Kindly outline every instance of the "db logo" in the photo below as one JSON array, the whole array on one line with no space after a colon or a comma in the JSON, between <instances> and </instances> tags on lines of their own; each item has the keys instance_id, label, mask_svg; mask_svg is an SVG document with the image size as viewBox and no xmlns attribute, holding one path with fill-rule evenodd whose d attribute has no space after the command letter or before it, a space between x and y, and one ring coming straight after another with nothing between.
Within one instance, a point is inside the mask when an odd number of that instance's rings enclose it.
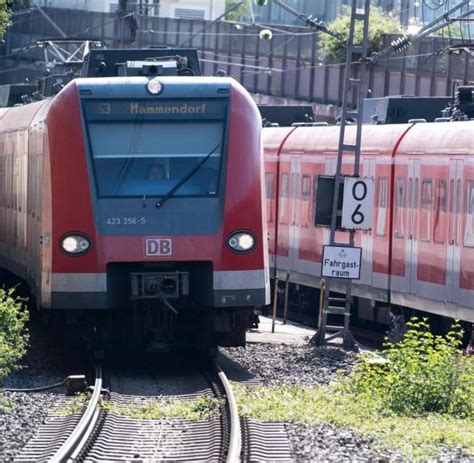
<instances>
[{"instance_id":1,"label":"db logo","mask_svg":"<svg viewBox=\"0 0 474 463\"><path fill-rule=\"evenodd\" d=\"M145 239L144 243L145 245L145 257L166 256L172 256L173 252L173 245L172 238L161 238L149 237Z\"/></svg>"}]
</instances>

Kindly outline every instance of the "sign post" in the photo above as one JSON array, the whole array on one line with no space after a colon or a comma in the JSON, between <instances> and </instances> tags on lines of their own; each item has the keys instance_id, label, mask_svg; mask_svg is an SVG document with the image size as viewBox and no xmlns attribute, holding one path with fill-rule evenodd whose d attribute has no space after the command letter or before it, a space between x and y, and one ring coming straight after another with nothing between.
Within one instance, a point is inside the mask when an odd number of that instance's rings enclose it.
<instances>
[{"instance_id":1,"label":"sign post","mask_svg":"<svg viewBox=\"0 0 474 463\"><path fill-rule=\"evenodd\" d=\"M323 345L333 338L342 337L344 348L357 349L358 347L349 329L351 303L352 283L356 270L359 277L361 249L354 248L355 238L355 230L365 227L370 228L372 221L371 211L373 207L373 180L360 179L360 160L362 129L362 114L366 83L366 70L368 58L368 35L370 0L364 0L362 8L358 8L359 1L351 0L351 15L347 48L341 119L337 161L332 199L329 246L324 247L322 277L328 277L324 299L324 308L319 329L314 337L314 342L318 345ZM346 281L344 298L331 296L331 284L334 278L342 278ZM353 156L353 177L342 177L343 156ZM344 322L342 326L328 326L327 321L328 314L344 315ZM336 230L348 230L349 241L344 243L336 242ZM357 22L362 26L362 44L354 43ZM357 91L357 109L351 112L348 107L352 98L352 91ZM350 119L356 122L354 130L346 142L346 129ZM344 188L342 210L340 206L340 192ZM337 331L326 337L328 329ZM353 68L353 63L358 63L358 73ZM341 218L341 226L337 225Z\"/></svg>"}]
</instances>

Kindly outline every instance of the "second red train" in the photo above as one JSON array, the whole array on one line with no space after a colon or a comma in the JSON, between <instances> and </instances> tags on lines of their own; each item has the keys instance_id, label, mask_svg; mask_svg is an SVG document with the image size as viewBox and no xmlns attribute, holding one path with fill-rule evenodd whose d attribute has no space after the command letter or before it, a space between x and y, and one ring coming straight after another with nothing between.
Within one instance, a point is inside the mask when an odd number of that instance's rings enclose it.
<instances>
[{"instance_id":1,"label":"second red train","mask_svg":"<svg viewBox=\"0 0 474 463\"><path fill-rule=\"evenodd\" d=\"M405 307L474 323L474 142L472 137L474 121L445 123L426 123L391 125L368 125L363 128L361 155L361 175L375 178L374 217L372 231L356 232L356 245L363 247L361 278L355 281L353 293L358 299L359 312L380 308L378 321L387 321L389 306ZM323 244L329 244L329 229L314 227L315 199L319 175L335 175L339 132L339 126L323 127L273 127L264 129L266 201L270 241L271 266L283 276L289 270L291 283L319 288ZM353 154L345 153L342 169L345 174L352 173ZM355 138L355 129L348 129L346 143ZM336 241L347 242L344 232L337 232ZM334 287L343 292L343 284Z\"/></svg>"}]
</instances>

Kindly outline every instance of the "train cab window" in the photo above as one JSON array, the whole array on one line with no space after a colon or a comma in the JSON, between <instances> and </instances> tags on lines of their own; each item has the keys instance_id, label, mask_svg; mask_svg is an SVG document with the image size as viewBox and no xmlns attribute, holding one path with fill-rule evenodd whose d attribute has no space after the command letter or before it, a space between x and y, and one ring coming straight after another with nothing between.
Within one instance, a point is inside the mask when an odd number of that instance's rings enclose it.
<instances>
[{"instance_id":1,"label":"train cab window","mask_svg":"<svg viewBox=\"0 0 474 463\"><path fill-rule=\"evenodd\" d=\"M474 247L474 181L466 181L466 193L465 214L466 220L465 224L464 239L464 246L469 247Z\"/></svg>"},{"instance_id":2,"label":"train cab window","mask_svg":"<svg viewBox=\"0 0 474 463\"><path fill-rule=\"evenodd\" d=\"M446 224L447 220L446 215L447 188L445 180L441 180L437 179L435 183L435 206L434 229L434 234L433 236L434 242L442 244L445 243L446 228Z\"/></svg>"},{"instance_id":3,"label":"train cab window","mask_svg":"<svg viewBox=\"0 0 474 463\"><path fill-rule=\"evenodd\" d=\"M396 179L395 206L395 231L394 236L397 238L403 238L405 234L405 216L406 194L406 179L400 177Z\"/></svg>"},{"instance_id":4,"label":"train cab window","mask_svg":"<svg viewBox=\"0 0 474 463\"><path fill-rule=\"evenodd\" d=\"M432 180L422 179L421 198L421 206L420 229L420 240L427 242L431 241L432 214L433 206L433 184Z\"/></svg>"},{"instance_id":5,"label":"train cab window","mask_svg":"<svg viewBox=\"0 0 474 463\"><path fill-rule=\"evenodd\" d=\"M84 99L82 103L87 129L88 146L91 156L97 194L100 198L131 197L161 197L173 190L173 196L198 197L215 197L219 195L222 160L226 151L226 125L228 106L228 99L200 99L186 100L170 99L130 101L118 99L96 100ZM176 185L180 186L174 191Z\"/></svg>"},{"instance_id":6,"label":"train cab window","mask_svg":"<svg viewBox=\"0 0 474 463\"><path fill-rule=\"evenodd\" d=\"M90 122L89 127L98 191L100 197L135 196L160 196L165 194L201 161L209 155L209 157L199 170L176 192L176 196L217 196L221 154L223 141L223 122L169 122L127 121L125 122Z\"/></svg>"},{"instance_id":7,"label":"train cab window","mask_svg":"<svg viewBox=\"0 0 474 463\"><path fill-rule=\"evenodd\" d=\"M283 173L281 176L281 194L280 209L280 213L279 222L282 224L287 224L287 206L289 195L289 177L288 173Z\"/></svg>"},{"instance_id":8,"label":"train cab window","mask_svg":"<svg viewBox=\"0 0 474 463\"><path fill-rule=\"evenodd\" d=\"M387 210L388 181L387 177L380 177L377 181L377 204L378 208L377 215L377 228L376 232L378 236L385 236L386 232Z\"/></svg>"}]
</instances>

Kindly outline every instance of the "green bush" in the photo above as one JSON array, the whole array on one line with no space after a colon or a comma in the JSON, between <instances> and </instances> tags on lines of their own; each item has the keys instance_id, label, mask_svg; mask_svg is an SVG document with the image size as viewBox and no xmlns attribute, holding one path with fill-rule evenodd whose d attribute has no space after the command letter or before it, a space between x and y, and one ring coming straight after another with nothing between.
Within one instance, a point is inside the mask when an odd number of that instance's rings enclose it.
<instances>
[{"instance_id":1,"label":"green bush","mask_svg":"<svg viewBox=\"0 0 474 463\"><path fill-rule=\"evenodd\" d=\"M14 289L5 290L0 288L0 381L2 381L13 371L19 368L18 362L25 354L27 349L29 337L28 332L25 326L28 319L28 313L24 304L24 300L14 295Z\"/></svg>"},{"instance_id":2,"label":"green bush","mask_svg":"<svg viewBox=\"0 0 474 463\"><path fill-rule=\"evenodd\" d=\"M398 23L387 15L376 9L372 8L370 12L369 21L369 54L375 51L379 51L383 44L383 38L384 34L401 33L401 29ZM330 63L341 63L345 62L347 49L346 45L335 38L326 34L321 34L321 47L324 53L324 61ZM350 20L350 10L346 9L343 16L329 23L327 27L331 30L341 33L347 40L349 36ZM361 21L357 21L355 33L355 44L360 46L362 42L363 29Z\"/></svg>"},{"instance_id":3,"label":"green bush","mask_svg":"<svg viewBox=\"0 0 474 463\"><path fill-rule=\"evenodd\" d=\"M385 362L373 362L366 357L357 368L342 384L357 394L371 396L375 401L382 402L387 409L399 415L416 416L428 413L440 413L462 418L474 417L474 359L463 355L461 349L462 329L456 322L446 336L433 335L430 331L427 319L412 318L408 323L408 329L402 340L397 345L387 340L384 353Z\"/></svg>"}]
</instances>

